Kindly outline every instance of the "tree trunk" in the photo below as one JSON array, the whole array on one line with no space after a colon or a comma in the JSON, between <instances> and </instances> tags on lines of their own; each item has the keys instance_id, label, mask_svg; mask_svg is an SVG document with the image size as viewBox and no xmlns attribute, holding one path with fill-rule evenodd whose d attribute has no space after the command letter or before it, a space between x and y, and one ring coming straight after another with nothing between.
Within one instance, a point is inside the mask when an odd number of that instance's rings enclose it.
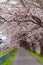
<instances>
[{"instance_id":1,"label":"tree trunk","mask_svg":"<svg viewBox=\"0 0 43 65\"><path fill-rule=\"evenodd\" d=\"M40 53L42 57L43 55L43 46L41 46L41 48Z\"/></svg>"},{"instance_id":2,"label":"tree trunk","mask_svg":"<svg viewBox=\"0 0 43 65\"><path fill-rule=\"evenodd\" d=\"M32 43L32 48L34 53L36 53L35 45L36 44Z\"/></svg>"}]
</instances>

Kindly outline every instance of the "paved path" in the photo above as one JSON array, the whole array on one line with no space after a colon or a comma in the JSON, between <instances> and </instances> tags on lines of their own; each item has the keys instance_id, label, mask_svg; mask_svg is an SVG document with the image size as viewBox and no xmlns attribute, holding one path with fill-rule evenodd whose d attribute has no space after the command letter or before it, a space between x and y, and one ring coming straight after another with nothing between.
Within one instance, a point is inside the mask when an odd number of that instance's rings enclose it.
<instances>
[{"instance_id":1,"label":"paved path","mask_svg":"<svg viewBox=\"0 0 43 65\"><path fill-rule=\"evenodd\" d=\"M38 61L29 54L26 52L25 51L23 48L19 48L15 57L13 61L12 65L41 65Z\"/></svg>"}]
</instances>

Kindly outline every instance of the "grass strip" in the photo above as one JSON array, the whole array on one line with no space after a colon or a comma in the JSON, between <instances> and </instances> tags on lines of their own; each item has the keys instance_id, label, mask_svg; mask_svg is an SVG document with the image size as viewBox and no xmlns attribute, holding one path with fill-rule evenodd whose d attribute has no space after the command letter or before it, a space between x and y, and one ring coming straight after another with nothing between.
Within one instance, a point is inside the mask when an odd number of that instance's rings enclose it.
<instances>
[{"instance_id":1,"label":"grass strip","mask_svg":"<svg viewBox=\"0 0 43 65\"><path fill-rule=\"evenodd\" d=\"M0 52L0 56L1 56L12 50L12 48L10 48L6 50Z\"/></svg>"},{"instance_id":2,"label":"grass strip","mask_svg":"<svg viewBox=\"0 0 43 65\"><path fill-rule=\"evenodd\" d=\"M14 49L14 50L10 55L8 58L2 65L12 65L12 63L13 59L16 54L17 49Z\"/></svg>"},{"instance_id":3,"label":"grass strip","mask_svg":"<svg viewBox=\"0 0 43 65\"><path fill-rule=\"evenodd\" d=\"M28 53L35 57L36 59L42 63L43 63L43 58L40 54L40 53L35 52L37 53L35 53L27 49L25 49Z\"/></svg>"}]
</instances>

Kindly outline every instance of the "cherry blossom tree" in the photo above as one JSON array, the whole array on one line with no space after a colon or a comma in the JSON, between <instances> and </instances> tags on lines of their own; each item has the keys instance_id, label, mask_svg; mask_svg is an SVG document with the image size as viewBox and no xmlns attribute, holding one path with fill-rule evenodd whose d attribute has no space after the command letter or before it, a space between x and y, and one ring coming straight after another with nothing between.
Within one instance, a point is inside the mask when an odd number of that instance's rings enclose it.
<instances>
[{"instance_id":1,"label":"cherry blossom tree","mask_svg":"<svg viewBox=\"0 0 43 65\"><path fill-rule=\"evenodd\" d=\"M1 34L5 36L6 36L6 38L3 48L7 48L16 46L21 45L33 51L34 52L40 52L43 57L43 10L41 8L40 4L39 4L34 1L28 0L30 1L26 0L28 1L24 0L26 1L22 0L17 0L19 1L15 0L17 1L10 0L6 0L2 2L0 2L0 30L2 33Z\"/></svg>"}]
</instances>

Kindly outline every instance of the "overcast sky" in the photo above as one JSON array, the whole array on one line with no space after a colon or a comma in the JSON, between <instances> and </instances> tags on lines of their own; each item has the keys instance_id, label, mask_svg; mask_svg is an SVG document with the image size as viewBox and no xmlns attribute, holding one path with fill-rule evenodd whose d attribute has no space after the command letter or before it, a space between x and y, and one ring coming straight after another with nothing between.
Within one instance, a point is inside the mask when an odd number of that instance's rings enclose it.
<instances>
[{"instance_id":1,"label":"overcast sky","mask_svg":"<svg viewBox=\"0 0 43 65\"><path fill-rule=\"evenodd\" d=\"M0 2L5 2L7 0L0 0Z\"/></svg>"}]
</instances>

